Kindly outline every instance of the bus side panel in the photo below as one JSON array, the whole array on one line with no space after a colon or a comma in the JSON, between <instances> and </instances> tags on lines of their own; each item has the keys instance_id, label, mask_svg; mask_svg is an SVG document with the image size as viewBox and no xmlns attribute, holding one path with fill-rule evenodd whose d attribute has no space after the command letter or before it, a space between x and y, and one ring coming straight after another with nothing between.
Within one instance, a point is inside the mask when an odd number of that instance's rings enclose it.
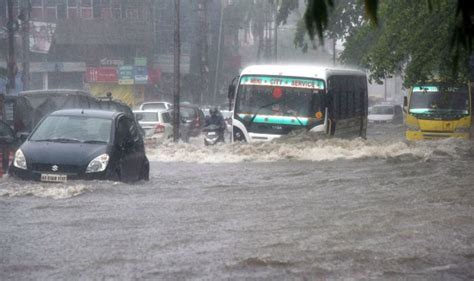
<instances>
[{"instance_id":1,"label":"bus side panel","mask_svg":"<svg viewBox=\"0 0 474 281\"><path fill-rule=\"evenodd\" d=\"M332 121L331 135L342 138L366 137L367 123L367 107L368 103L367 84L365 77L361 76L337 75L333 75L328 78L328 88L329 94L332 100L330 107L331 112L330 117Z\"/></svg>"}]
</instances>

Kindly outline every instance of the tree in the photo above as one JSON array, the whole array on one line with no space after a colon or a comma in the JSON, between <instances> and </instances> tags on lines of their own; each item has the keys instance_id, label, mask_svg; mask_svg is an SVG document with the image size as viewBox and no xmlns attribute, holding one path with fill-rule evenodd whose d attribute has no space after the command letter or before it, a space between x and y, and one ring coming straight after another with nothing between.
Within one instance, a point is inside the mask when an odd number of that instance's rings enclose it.
<instances>
[{"instance_id":1,"label":"tree","mask_svg":"<svg viewBox=\"0 0 474 281\"><path fill-rule=\"evenodd\" d=\"M276 20L276 25L286 24L287 19L291 12L298 8L298 0L241 0L237 1L233 1L225 11L227 21L230 26L238 26L247 34L251 33L254 38L258 43L258 50L257 59L269 60L272 56L272 50L273 46L271 29L274 28L275 22Z\"/></svg>"},{"instance_id":2,"label":"tree","mask_svg":"<svg viewBox=\"0 0 474 281\"><path fill-rule=\"evenodd\" d=\"M461 45L471 51L474 34L474 1L464 0L457 0L456 9L452 12L456 19L454 26L453 44L458 46ZM309 36L312 40L317 34L320 39L323 40L323 32L328 28L329 10L334 8L334 0L307 0L308 2L307 8L305 14L305 21ZM366 15L375 26L378 22L378 10L379 4L384 2L377 0L364 0ZM444 0L426 0L424 10L427 8L431 11L434 6L439 6ZM421 1L411 1L410 4L420 4Z\"/></svg>"},{"instance_id":3,"label":"tree","mask_svg":"<svg viewBox=\"0 0 474 281\"><path fill-rule=\"evenodd\" d=\"M457 20L456 13L457 5L453 1L447 0L436 1L436 5L427 10L425 2L415 2L403 0L382 1L377 10L381 18L376 29L370 22L365 21L356 32L346 37L345 48L340 58L344 63L357 65L367 68L371 74L371 78L379 82L389 75L397 73L404 73L404 81L406 85L431 79L456 80L465 80L468 73L467 63L470 52L464 48L451 48L451 44L453 38L452 33Z\"/></svg>"},{"instance_id":4,"label":"tree","mask_svg":"<svg viewBox=\"0 0 474 281\"><path fill-rule=\"evenodd\" d=\"M363 17L364 13L362 5L359 4L360 0L334 0L333 7L330 12L323 37L330 38L334 40L343 40L347 37L354 34L362 25L366 21ZM315 44L314 35L312 37L310 32L307 32L306 15L298 24L295 35L294 42L296 46L302 48L305 53L308 48L308 44L312 43L314 48L316 48L318 44ZM307 41L306 34L310 35ZM309 9L308 5L307 9ZM323 41L321 37L321 41Z\"/></svg>"}]
</instances>

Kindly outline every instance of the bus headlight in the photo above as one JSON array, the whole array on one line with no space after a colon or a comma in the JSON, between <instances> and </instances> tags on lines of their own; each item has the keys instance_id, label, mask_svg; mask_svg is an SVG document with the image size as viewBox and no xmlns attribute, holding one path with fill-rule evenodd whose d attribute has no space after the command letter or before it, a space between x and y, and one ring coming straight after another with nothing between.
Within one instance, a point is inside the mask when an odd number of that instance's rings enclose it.
<instances>
[{"instance_id":1,"label":"bus headlight","mask_svg":"<svg viewBox=\"0 0 474 281\"><path fill-rule=\"evenodd\" d=\"M89 164L86 170L86 173L93 173L100 172L104 171L107 167L109 160L109 155L107 154L103 154L93 159Z\"/></svg>"},{"instance_id":2,"label":"bus headlight","mask_svg":"<svg viewBox=\"0 0 474 281\"><path fill-rule=\"evenodd\" d=\"M420 131L420 126L419 128L418 122L412 123L411 124L407 122L406 123L406 127L408 130L415 131Z\"/></svg>"},{"instance_id":3,"label":"bus headlight","mask_svg":"<svg viewBox=\"0 0 474 281\"><path fill-rule=\"evenodd\" d=\"M322 124L320 125L315 126L309 130L311 131L309 132L315 133L313 132L322 133L320 132L324 133L326 131L325 128L324 124Z\"/></svg>"},{"instance_id":4,"label":"bus headlight","mask_svg":"<svg viewBox=\"0 0 474 281\"><path fill-rule=\"evenodd\" d=\"M18 149L15 154L13 163L14 167L25 170L27 169L27 166L26 159L21 149Z\"/></svg>"}]
</instances>

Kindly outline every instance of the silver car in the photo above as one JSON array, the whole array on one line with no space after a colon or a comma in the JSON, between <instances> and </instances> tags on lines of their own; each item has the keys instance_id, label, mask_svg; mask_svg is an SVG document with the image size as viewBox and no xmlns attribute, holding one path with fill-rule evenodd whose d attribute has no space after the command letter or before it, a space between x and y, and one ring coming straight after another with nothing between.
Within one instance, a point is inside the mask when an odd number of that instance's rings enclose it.
<instances>
[{"instance_id":1,"label":"silver car","mask_svg":"<svg viewBox=\"0 0 474 281\"><path fill-rule=\"evenodd\" d=\"M154 111L161 110L169 110L173 108L173 104L172 104L168 102L158 101L155 101L151 102L146 102L141 104L139 108L139 110L147 110L145 111L154 110Z\"/></svg>"},{"instance_id":2,"label":"silver car","mask_svg":"<svg viewBox=\"0 0 474 281\"><path fill-rule=\"evenodd\" d=\"M158 141L163 141L173 137L172 113L171 111L163 110L159 111L155 110L133 110L135 116L145 133L145 138L150 139L154 139Z\"/></svg>"}]
</instances>

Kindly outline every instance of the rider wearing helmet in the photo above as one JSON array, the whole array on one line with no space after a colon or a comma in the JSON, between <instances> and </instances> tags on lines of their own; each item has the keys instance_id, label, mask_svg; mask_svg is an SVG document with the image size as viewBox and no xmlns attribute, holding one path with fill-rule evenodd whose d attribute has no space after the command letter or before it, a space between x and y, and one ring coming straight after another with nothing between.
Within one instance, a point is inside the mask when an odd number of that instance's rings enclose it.
<instances>
[{"instance_id":1,"label":"rider wearing helmet","mask_svg":"<svg viewBox=\"0 0 474 281\"><path fill-rule=\"evenodd\" d=\"M206 119L206 126L215 125L219 127L223 130L226 128L225 120L220 112L217 107L216 107L209 109L210 117L209 115Z\"/></svg>"}]
</instances>

